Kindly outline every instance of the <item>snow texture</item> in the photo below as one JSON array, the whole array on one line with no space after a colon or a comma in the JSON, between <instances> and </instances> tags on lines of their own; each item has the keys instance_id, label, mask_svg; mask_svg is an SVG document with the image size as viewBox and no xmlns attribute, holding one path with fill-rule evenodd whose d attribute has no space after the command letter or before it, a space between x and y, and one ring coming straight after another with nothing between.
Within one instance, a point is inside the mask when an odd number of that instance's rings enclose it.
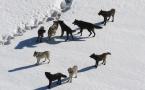
<instances>
[{"instance_id":1,"label":"snow texture","mask_svg":"<svg viewBox=\"0 0 145 90\"><path fill-rule=\"evenodd\" d=\"M56 19L57 20L59 19L61 15L61 11L65 11L63 10L67 11L65 10L68 9L69 6L69 9L72 3L73 2L68 0L64 1L62 0L58 1L56 0L55 3L50 2L53 4L48 5L49 9L47 11L48 13L44 12L46 13L42 14L38 11L35 15L32 16L31 14L30 19L28 19L28 21L23 22L22 20L21 22L17 27L17 29L15 26L15 30L10 34L14 34L9 36L10 35L6 33L3 39L3 35L0 36L1 38L0 43L1 43L0 45L9 45L11 42L10 43L11 39L12 39L17 36L22 36L26 31L27 30L31 30L38 27L43 24L43 23L47 21L48 18ZM61 5L62 6L61 4L64 3L65 1L65 6L64 4L62 9ZM24 1L26 4L26 2L28 3L30 2ZM6 2L4 0L4 3L8 3ZM48 15L49 12L50 16ZM11 37L13 38L8 38ZM17 2L19 2L18 0ZM15 7L14 9L16 9ZM3 2L2 0L1 1Z\"/></svg>"},{"instance_id":2,"label":"snow texture","mask_svg":"<svg viewBox=\"0 0 145 90\"><path fill-rule=\"evenodd\" d=\"M55 73L60 72L68 76L67 69L74 65L78 66L79 73L77 74L77 78L73 78L72 83L67 83L64 78L62 85L58 85L54 82L52 86L51 90L145 90L145 74L144 70L145 66L145 41L145 11L145 1L143 0L73 0L69 10L64 13L62 12L61 3L64 3L64 0L0 0L0 9L1 13L0 22L0 29L1 33L0 42L0 69L0 90L48 90L47 86L49 82L45 76L43 72L48 72ZM72 30L77 30L73 34L75 39L65 42L64 37L60 39L61 32L61 28L59 27L56 34L52 39L48 41L47 37L47 33L44 34L44 38L42 43L36 43L38 28L42 26L48 31L49 27L53 24L53 20L59 19L64 21ZM82 36L78 35L79 28L71 23L76 19L77 19L93 23L97 25L101 25L104 29L95 29L96 35L95 37L89 36L88 38L89 32L85 29ZM108 22L105 26L101 24L103 17L98 15L98 13L101 9L104 10L109 10L114 7L116 10L115 18L114 22ZM32 56L35 50L38 51L50 51L50 58L51 60L49 64L46 62L36 66L36 58ZM93 53L100 54L107 51L111 52L111 55L107 57L106 65L102 65L101 61L97 69L93 67L95 61L89 57ZM64 8L68 4L63 4Z\"/></svg>"}]
</instances>

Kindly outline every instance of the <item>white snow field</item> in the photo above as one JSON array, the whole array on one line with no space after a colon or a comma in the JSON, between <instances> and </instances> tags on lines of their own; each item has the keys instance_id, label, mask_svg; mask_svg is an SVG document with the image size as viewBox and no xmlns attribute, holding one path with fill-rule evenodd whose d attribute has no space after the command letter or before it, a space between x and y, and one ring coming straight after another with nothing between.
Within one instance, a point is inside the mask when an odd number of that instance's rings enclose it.
<instances>
[{"instance_id":1,"label":"white snow field","mask_svg":"<svg viewBox=\"0 0 145 90\"><path fill-rule=\"evenodd\" d=\"M52 84L52 90L145 90L145 54L144 56L145 48L145 11L145 1L143 0L73 0L72 4L69 10L63 13L60 18L62 20L69 26L73 29L73 30L79 28L71 23L76 19L82 20L93 23L97 23L102 22L103 18L97 14L101 9L105 10L109 10L112 8L116 8L115 21L113 22L108 22L106 26L102 25L103 29L95 29L96 35L95 37L88 37L89 33L87 30L83 30L83 35L81 36L77 34L78 30L74 33L75 40L71 40L66 42L63 38L59 38L61 29L59 27L56 34L53 38L55 40L49 41L47 39L47 33L45 33L44 38L42 43L36 43L37 31L40 26L44 26L46 30L52 25L52 21L44 20L42 24L36 25L37 27L32 30L27 30L22 36L18 36L14 39L11 40L11 44L5 45L0 45L0 85L0 90L47 90L47 86L49 83L43 72L48 72L55 73L60 72L68 76L67 69L73 65L77 65L79 69L78 78L73 78L72 83L68 83L64 82L60 85ZM0 23L0 30L2 35L8 34L12 34L16 30L17 26L23 22L28 24L32 20L33 16L36 16L37 20L41 22L45 15L47 20L51 14L50 11L53 7L59 8L62 0L0 0L0 8L1 12ZM37 66L35 64L37 59L33 56L34 50L39 51L43 51L50 50L50 58L51 60L49 64L43 63ZM97 69L92 67L95 63L95 61L89 57L93 53L100 54L107 51L111 52L111 56L107 56L107 61L106 65L99 64Z\"/></svg>"}]
</instances>

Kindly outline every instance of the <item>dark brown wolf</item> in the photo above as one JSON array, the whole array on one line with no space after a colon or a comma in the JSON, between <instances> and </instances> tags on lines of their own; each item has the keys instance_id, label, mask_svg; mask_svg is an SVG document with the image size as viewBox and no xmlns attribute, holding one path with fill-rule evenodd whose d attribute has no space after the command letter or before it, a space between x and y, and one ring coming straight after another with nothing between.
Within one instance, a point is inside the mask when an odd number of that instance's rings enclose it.
<instances>
[{"instance_id":1,"label":"dark brown wolf","mask_svg":"<svg viewBox=\"0 0 145 90\"><path fill-rule=\"evenodd\" d=\"M105 65L106 63L106 57L107 55L111 55L111 53L109 52L105 52L107 53L103 53L99 55L97 55L94 53L89 56L94 59L96 62L95 67L97 67L99 62L99 61L103 61L102 64Z\"/></svg>"},{"instance_id":2,"label":"dark brown wolf","mask_svg":"<svg viewBox=\"0 0 145 90\"><path fill-rule=\"evenodd\" d=\"M103 23L104 23L105 26L107 22L107 20L108 22L112 15L112 22L114 22L115 9L112 9L108 11L99 10L101 11L97 14L100 15L102 15L104 19Z\"/></svg>"}]
</instances>

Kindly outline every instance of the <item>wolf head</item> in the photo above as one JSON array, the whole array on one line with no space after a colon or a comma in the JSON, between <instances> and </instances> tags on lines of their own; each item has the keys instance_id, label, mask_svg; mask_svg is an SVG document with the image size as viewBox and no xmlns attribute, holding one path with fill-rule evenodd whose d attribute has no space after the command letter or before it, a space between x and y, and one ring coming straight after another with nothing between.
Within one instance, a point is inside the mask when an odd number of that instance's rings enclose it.
<instances>
[{"instance_id":1,"label":"wolf head","mask_svg":"<svg viewBox=\"0 0 145 90\"><path fill-rule=\"evenodd\" d=\"M37 52L35 51L33 55L35 58L37 56Z\"/></svg>"},{"instance_id":2,"label":"wolf head","mask_svg":"<svg viewBox=\"0 0 145 90\"><path fill-rule=\"evenodd\" d=\"M110 52L106 52L107 55L111 55L111 53Z\"/></svg>"},{"instance_id":3,"label":"wolf head","mask_svg":"<svg viewBox=\"0 0 145 90\"><path fill-rule=\"evenodd\" d=\"M76 25L78 21L76 18L72 24Z\"/></svg>"},{"instance_id":4,"label":"wolf head","mask_svg":"<svg viewBox=\"0 0 145 90\"><path fill-rule=\"evenodd\" d=\"M44 26L42 26L41 25L40 30L44 30Z\"/></svg>"},{"instance_id":5,"label":"wolf head","mask_svg":"<svg viewBox=\"0 0 145 90\"><path fill-rule=\"evenodd\" d=\"M93 54L90 55L90 58L94 58L96 56L94 52Z\"/></svg>"},{"instance_id":6,"label":"wolf head","mask_svg":"<svg viewBox=\"0 0 145 90\"><path fill-rule=\"evenodd\" d=\"M45 76L49 79L51 74L50 72L45 72Z\"/></svg>"},{"instance_id":7,"label":"wolf head","mask_svg":"<svg viewBox=\"0 0 145 90\"><path fill-rule=\"evenodd\" d=\"M63 22L65 21L61 20L56 21L60 24L65 23Z\"/></svg>"},{"instance_id":8,"label":"wolf head","mask_svg":"<svg viewBox=\"0 0 145 90\"><path fill-rule=\"evenodd\" d=\"M53 24L58 24L58 21L53 21Z\"/></svg>"},{"instance_id":9,"label":"wolf head","mask_svg":"<svg viewBox=\"0 0 145 90\"><path fill-rule=\"evenodd\" d=\"M98 14L99 15L103 14L102 13L102 9L101 9Z\"/></svg>"}]
</instances>

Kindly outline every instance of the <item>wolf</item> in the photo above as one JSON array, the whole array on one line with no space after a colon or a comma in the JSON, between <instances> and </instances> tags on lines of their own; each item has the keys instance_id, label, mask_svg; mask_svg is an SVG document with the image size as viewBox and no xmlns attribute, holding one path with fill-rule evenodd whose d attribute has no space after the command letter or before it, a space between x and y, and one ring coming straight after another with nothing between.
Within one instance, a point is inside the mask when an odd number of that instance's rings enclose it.
<instances>
[{"instance_id":1,"label":"wolf","mask_svg":"<svg viewBox=\"0 0 145 90\"><path fill-rule=\"evenodd\" d=\"M108 22L111 17L112 15L112 22L114 22L115 9L110 9L112 10L106 11L100 10L98 14L99 16L102 15L104 19L104 21L103 22L105 26L107 22L107 20Z\"/></svg>"},{"instance_id":2,"label":"wolf","mask_svg":"<svg viewBox=\"0 0 145 90\"><path fill-rule=\"evenodd\" d=\"M65 31L67 35L66 41L65 39L66 42L69 38L69 33L71 35L72 39L74 39L73 34L72 36L73 31L70 27L65 24L64 21L60 20L58 20L58 22L61 28L61 36L62 38Z\"/></svg>"},{"instance_id":3,"label":"wolf","mask_svg":"<svg viewBox=\"0 0 145 90\"><path fill-rule=\"evenodd\" d=\"M49 51L39 52L35 51L33 55L33 56L37 58L36 66L37 65L38 65L41 59L44 58L46 59L42 62L46 62L44 61L49 60L48 63L50 62L49 56L50 58L50 52Z\"/></svg>"},{"instance_id":4,"label":"wolf","mask_svg":"<svg viewBox=\"0 0 145 90\"><path fill-rule=\"evenodd\" d=\"M71 84L72 80L74 74L76 79L77 78L78 68L78 66L74 65L73 67L69 67L68 69L69 77L68 82L70 82Z\"/></svg>"},{"instance_id":5,"label":"wolf","mask_svg":"<svg viewBox=\"0 0 145 90\"><path fill-rule=\"evenodd\" d=\"M61 84L61 77L66 78L67 76L61 73L52 74L49 72L45 72L45 74L46 78L50 81L49 82L48 88L51 88L52 81L57 80L58 80L57 84Z\"/></svg>"},{"instance_id":6,"label":"wolf","mask_svg":"<svg viewBox=\"0 0 145 90\"><path fill-rule=\"evenodd\" d=\"M48 39L49 39L56 34L56 32L58 28L58 22L57 21L53 21L53 25L51 26L50 27L48 31Z\"/></svg>"},{"instance_id":7,"label":"wolf","mask_svg":"<svg viewBox=\"0 0 145 90\"><path fill-rule=\"evenodd\" d=\"M95 67L97 68L99 61L103 61L102 64L105 65L106 65L106 59L107 55L111 55L111 53L110 52L106 52L104 53L103 53L99 55L98 55L94 53L90 55L90 58L93 58L96 62Z\"/></svg>"},{"instance_id":8,"label":"wolf","mask_svg":"<svg viewBox=\"0 0 145 90\"><path fill-rule=\"evenodd\" d=\"M38 33L37 43L38 42L42 42L42 37L43 39L44 34L46 31L46 29L45 31L43 26L41 26L37 33Z\"/></svg>"},{"instance_id":9,"label":"wolf","mask_svg":"<svg viewBox=\"0 0 145 90\"><path fill-rule=\"evenodd\" d=\"M91 23L79 20L75 19L73 23L71 24L77 25L80 29L80 30L79 34L80 32L82 37L82 33L83 29L86 29L90 32L89 37L93 32L94 35L93 36L94 38L96 34L95 33L94 28L99 29L103 28L100 26L95 25Z\"/></svg>"}]
</instances>

